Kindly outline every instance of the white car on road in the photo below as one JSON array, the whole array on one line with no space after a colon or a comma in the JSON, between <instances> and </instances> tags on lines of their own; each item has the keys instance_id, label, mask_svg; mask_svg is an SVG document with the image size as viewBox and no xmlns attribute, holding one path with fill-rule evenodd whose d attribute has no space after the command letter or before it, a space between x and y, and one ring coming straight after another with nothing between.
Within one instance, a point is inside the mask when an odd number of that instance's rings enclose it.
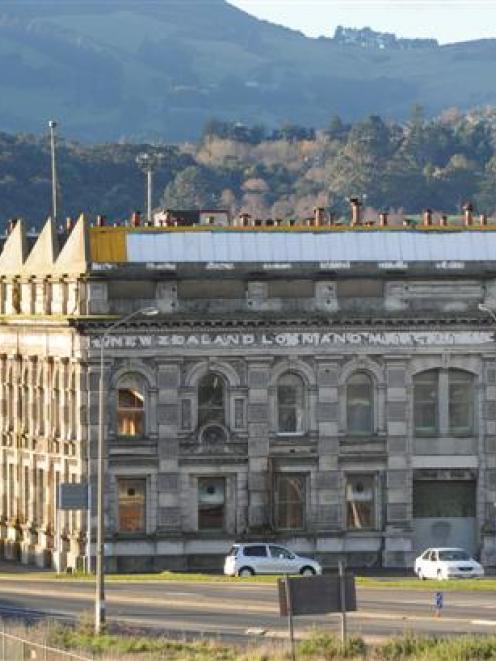
<instances>
[{"instance_id":1,"label":"white car on road","mask_svg":"<svg viewBox=\"0 0 496 661\"><path fill-rule=\"evenodd\" d=\"M484 569L466 550L459 548L429 548L416 558L414 566L414 570L419 579L423 580L428 578L442 580L453 578L479 578L484 576Z\"/></svg>"},{"instance_id":2,"label":"white car on road","mask_svg":"<svg viewBox=\"0 0 496 661\"><path fill-rule=\"evenodd\" d=\"M224 568L224 574L230 576L248 576L258 574L290 574L313 575L322 573L322 567L317 561L298 555L279 545L270 543L240 543L233 545L225 559Z\"/></svg>"}]
</instances>

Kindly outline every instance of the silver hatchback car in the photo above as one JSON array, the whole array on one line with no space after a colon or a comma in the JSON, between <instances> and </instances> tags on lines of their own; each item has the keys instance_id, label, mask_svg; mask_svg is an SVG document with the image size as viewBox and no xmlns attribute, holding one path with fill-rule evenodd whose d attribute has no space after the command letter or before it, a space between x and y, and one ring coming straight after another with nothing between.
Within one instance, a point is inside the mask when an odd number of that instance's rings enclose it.
<instances>
[{"instance_id":1,"label":"silver hatchback car","mask_svg":"<svg viewBox=\"0 0 496 661\"><path fill-rule=\"evenodd\" d=\"M318 562L312 559L300 556L284 547L273 543L238 543L233 545L225 559L224 568L224 574L230 576L248 576L258 574L290 574L313 575L322 574L322 567Z\"/></svg>"}]
</instances>

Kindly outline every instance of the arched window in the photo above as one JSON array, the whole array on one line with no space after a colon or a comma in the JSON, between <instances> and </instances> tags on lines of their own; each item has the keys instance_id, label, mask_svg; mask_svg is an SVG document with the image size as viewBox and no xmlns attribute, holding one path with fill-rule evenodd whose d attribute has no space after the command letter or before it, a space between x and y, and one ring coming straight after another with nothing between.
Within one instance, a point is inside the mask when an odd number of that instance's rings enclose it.
<instances>
[{"instance_id":1,"label":"arched window","mask_svg":"<svg viewBox=\"0 0 496 661\"><path fill-rule=\"evenodd\" d=\"M120 379L117 389L117 433L120 436L135 437L142 437L145 433L145 389L143 379L136 375L129 375Z\"/></svg>"},{"instance_id":2,"label":"arched window","mask_svg":"<svg viewBox=\"0 0 496 661\"><path fill-rule=\"evenodd\" d=\"M346 390L347 416L347 429L350 434L369 434L373 432L374 428L374 406L373 383L371 378L365 372L357 372L348 379Z\"/></svg>"},{"instance_id":3,"label":"arched window","mask_svg":"<svg viewBox=\"0 0 496 661\"><path fill-rule=\"evenodd\" d=\"M474 430L474 378L471 373L458 369L440 370L436 369L417 374L414 378L414 426L416 435L447 435L464 436L471 435Z\"/></svg>"},{"instance_id":4,"label":"arched window","mask_svg":"<svg viewBox=\"0 0 496 661\"><path fill-rule=\"evenodd\" d=\"M219 423L224 426L226 422L225 391L225 384L223 380L219 375L212 373L207 373L200 381L198 387L198 426L201 427L209 423Z\"/></svg>"},{"instance_id":5,"label":"arched window","mask_svg":"<svg viewBox=\"0 0 496 661\"><path fill-rule=\"evenodd\" d=\"M280 377L277 386L277 399L278 429L279 433L300 433L304 431L304 385L301 377L293 373L287 373Z\"/></svg>"}]
</instances>

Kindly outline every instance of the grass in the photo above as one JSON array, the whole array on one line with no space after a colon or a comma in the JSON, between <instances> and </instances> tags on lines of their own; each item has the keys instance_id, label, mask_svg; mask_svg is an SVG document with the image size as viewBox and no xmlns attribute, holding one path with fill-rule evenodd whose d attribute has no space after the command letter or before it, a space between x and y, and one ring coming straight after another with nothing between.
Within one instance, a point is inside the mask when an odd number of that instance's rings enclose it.
<instances>
[{"instance_id":1,"label":"grass","mask_svg":"<svg viewBox=\"0 0 496 661\"><path fill-rule=\"evenodd\" d=\"M159 635L151 635L143 631L122 629L96 636L92 632L91 615L86 614L76 627L50 623L41 623L32 627L9 627L8 632L33 641L46 641L48 645L93 658L99 661L166 661L289 661L291 657L288 640L272 641L263 640L258 643L235 644L211 639L191 640L175 640ZM350 661L472 661L496 659L496 636L482 636L466 635L450 637L437 637L419 636L409 633L393 638L382 644L367 645L360 637L350 636L344 648L336 636L314 628L305 639L296 643L296 658L305 661Z\"/></svg>"},{"instance_id":2,"label":"grass","mask_svg":"<svg viewBox=\"0 0 496 661\"><path fill-rule=\"evenodd\" d=\"M438 590L447 591L496 591L496 577L480 579L453 579L446 581L428 580L420 581L417 577L388 578L364 577L356 576L356 583L357 587L388 589ZM178 572L165 571L157 573L131 574L106 574L106 582L192 582L234 584L273 584L281 577L273 575L242 577L229 577L219 574L213 574ZM9 578L35 580L94 581L96 577L81 572L70 574L50 572L31 572L19 573L1 572L0 579Z\"/></svg>"}]
</instances>

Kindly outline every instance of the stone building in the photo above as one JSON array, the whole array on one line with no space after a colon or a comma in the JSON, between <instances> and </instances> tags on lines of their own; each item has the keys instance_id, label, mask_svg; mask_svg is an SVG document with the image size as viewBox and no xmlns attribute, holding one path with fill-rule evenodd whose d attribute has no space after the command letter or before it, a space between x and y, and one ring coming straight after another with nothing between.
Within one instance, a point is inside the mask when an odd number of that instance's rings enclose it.
<instances>
[{"instance_id":1,"label":"stone building","mask_svg":"<svg viewBox=\"0 0 496 661\"><path fill-rule=\"evenodd\" d=\"M495 564L496 438L496 373L493 311L496 307L496 226L467 222L467 227L434 227L428 215L419 229L388 227L384 214L378 227L364 227L355 213L353 228L320 224L323 215L317 210L314 226L226 227L91 227L83 216L70 231L60 234L49 220L36 240L27 236L21 220L11 229L0 256L0 467L0 554L27 563L73 568L84 565L87 511L57 511L57 486L64 483L95 482L100 342L111 323L148 305L160 310L156 317L137 316L108 335L104 347L106 470L106 559L109 569L220 568L220 560L234 540L274 539L331 565L344 556L351 566L409 567L417 550L430 545L462 545L480 554L484 563Z\"/></svg>"}]
</instances>

